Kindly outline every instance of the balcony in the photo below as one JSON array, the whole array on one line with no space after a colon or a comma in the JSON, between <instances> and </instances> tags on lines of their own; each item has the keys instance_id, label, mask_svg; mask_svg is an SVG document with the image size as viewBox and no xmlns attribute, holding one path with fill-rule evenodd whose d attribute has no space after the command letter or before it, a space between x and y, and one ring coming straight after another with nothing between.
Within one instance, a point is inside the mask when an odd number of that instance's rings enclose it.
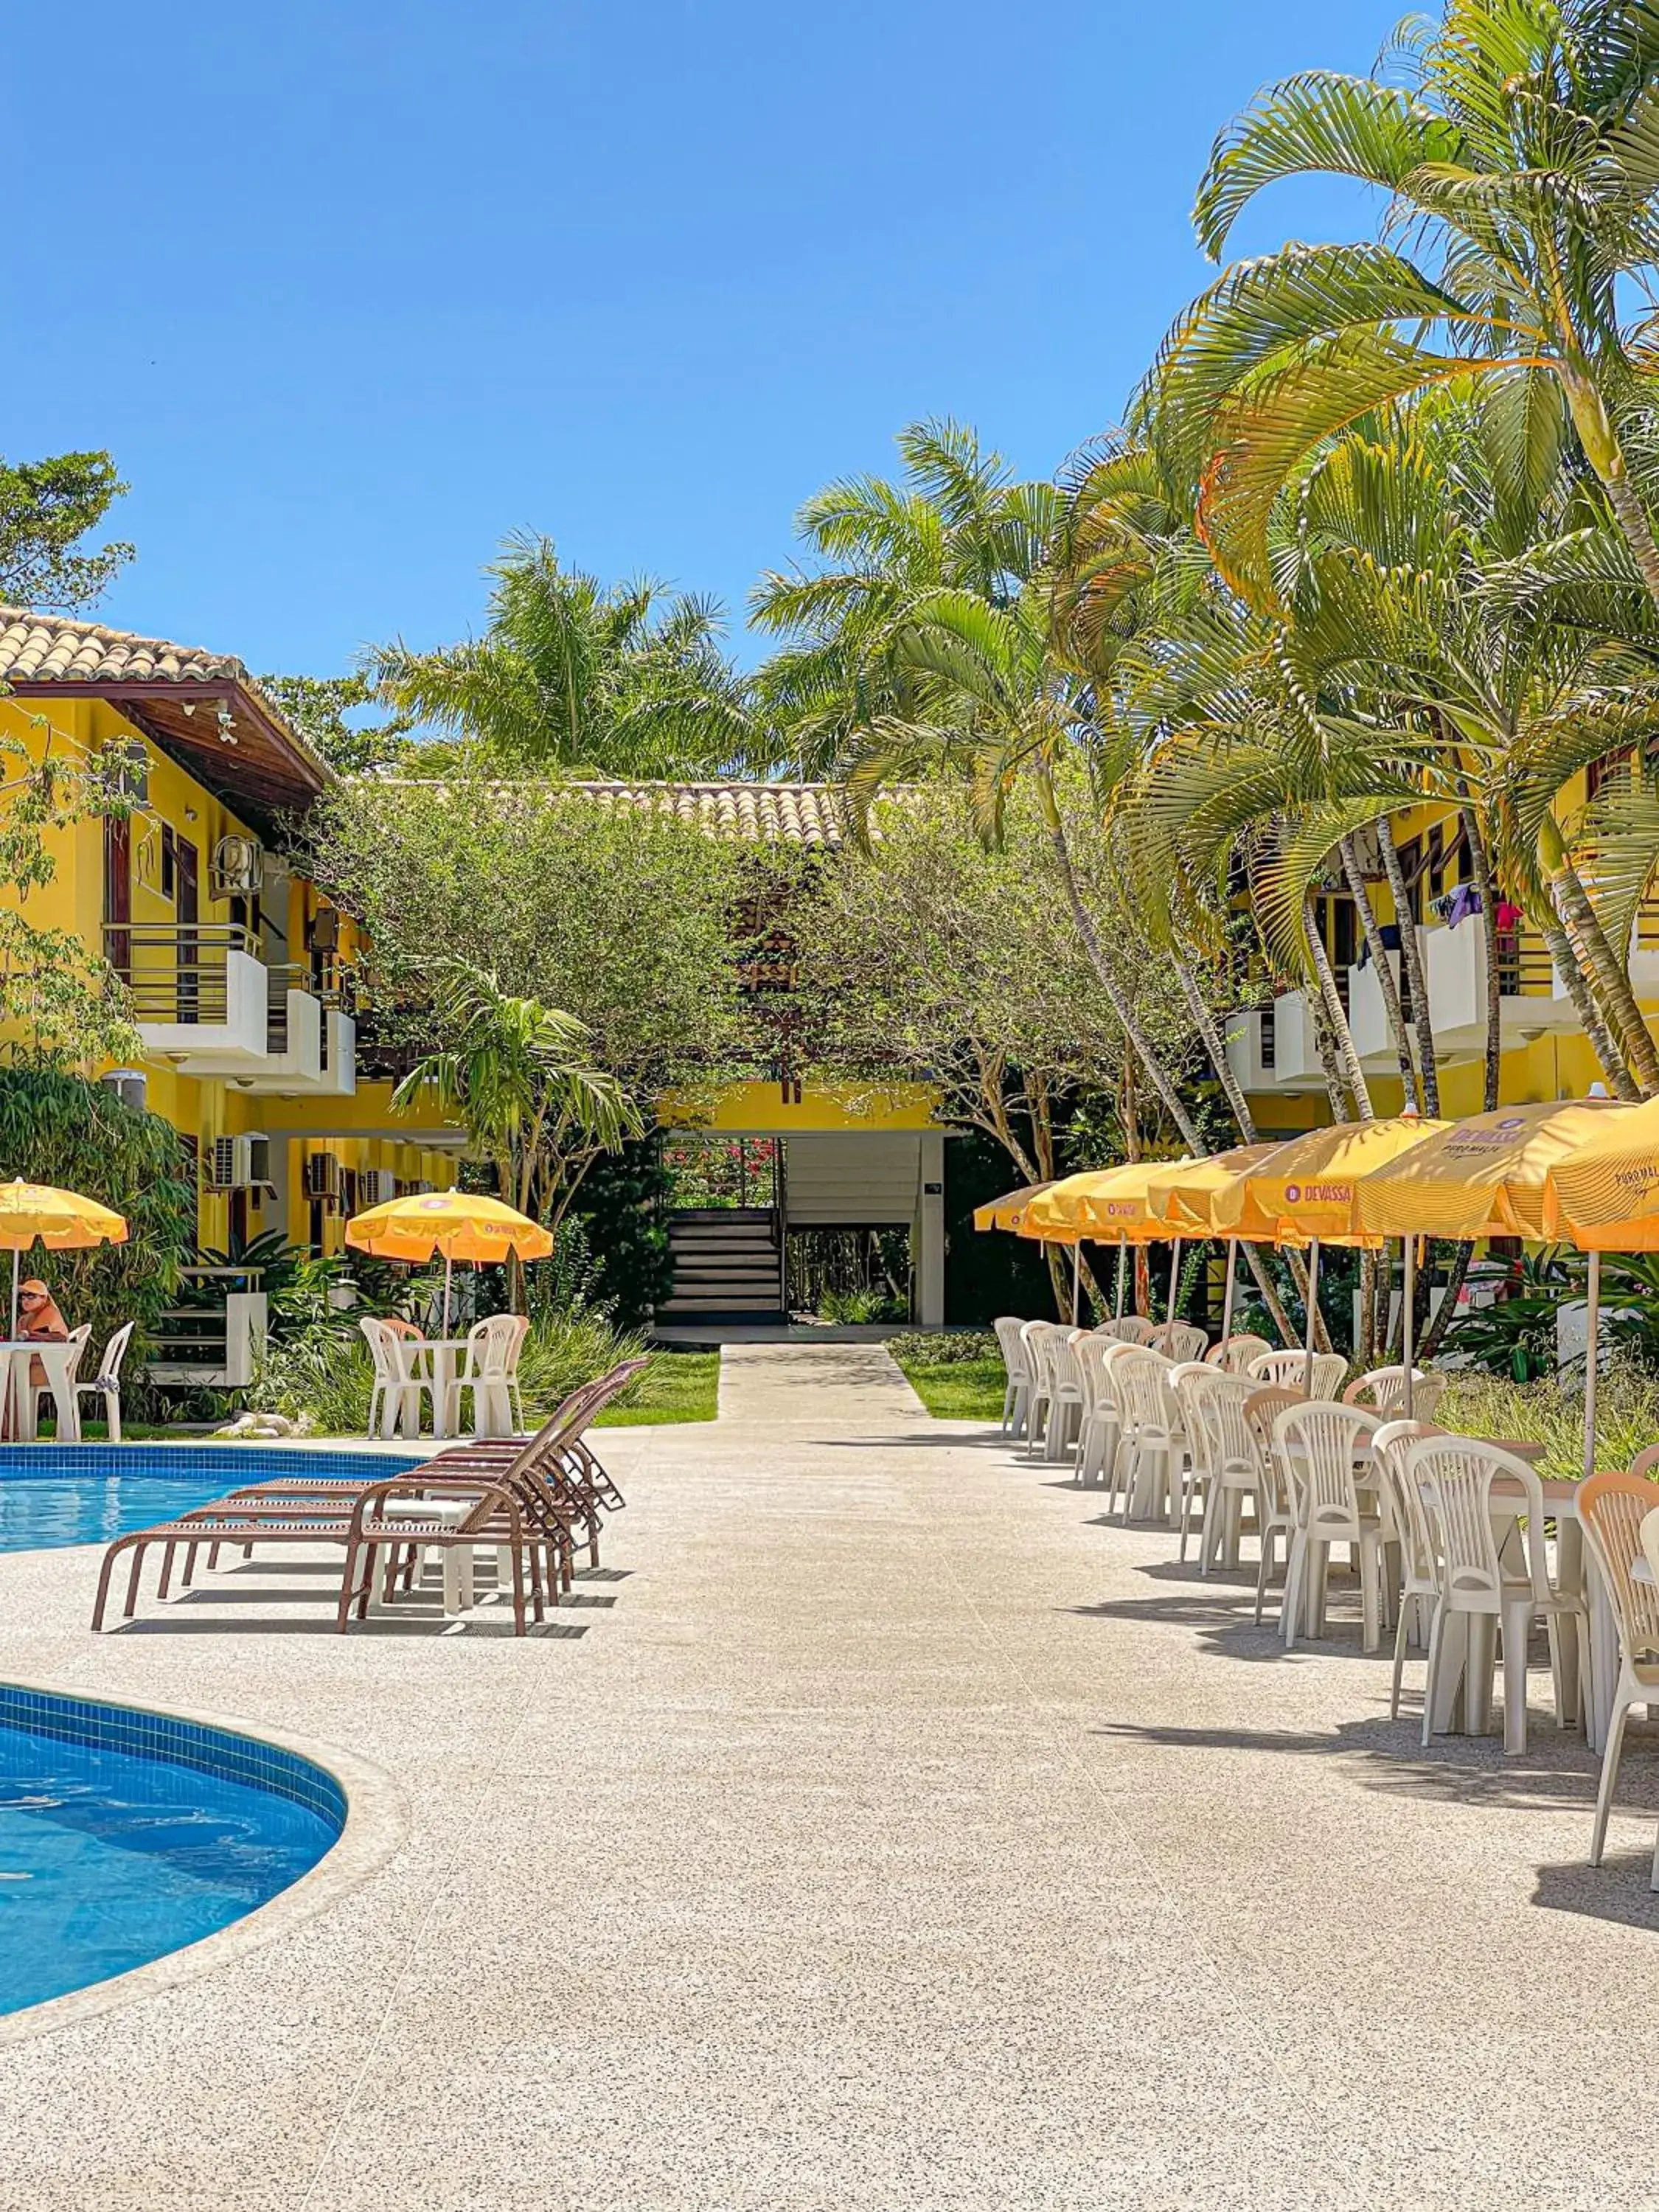
<instances>
[{"instance_id":1,"label":"balcony","mask_svg":"<svg viewBox=\"0 0 1659 2212\"><path fill-rule=\"evenodd\" d=\"M1326 1079L1318 1051L1314 1022L1308 994L1299 991L1281 994L1273 1000L1271 1011L1273 1037L1271 1087L1282 1091L1324 1091Z\"/></svg>"},{"instance_id":2,"label":"balcony","mask_svg":"<svg viewBox=\"0 0 1659 2212\"><path fill-rule=\"evenodd\" d=\"M258 1094L349 1096L356 1091L355 1024L332 992L328 1004L312 988L309 969L268 966L257 957L255 941L240 926L119 924L106 927L106 955L131 992L139 1034L147 1054L169 1060L185 1075L225 1079Z\"/></svg>"}]
</instances>

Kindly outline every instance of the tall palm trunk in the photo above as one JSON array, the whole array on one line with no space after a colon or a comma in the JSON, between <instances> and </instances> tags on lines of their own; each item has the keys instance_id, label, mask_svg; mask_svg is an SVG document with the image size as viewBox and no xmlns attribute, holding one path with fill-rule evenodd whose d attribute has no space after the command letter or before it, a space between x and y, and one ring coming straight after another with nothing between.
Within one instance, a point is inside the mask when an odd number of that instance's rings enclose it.
<instances>
[{"instance_id":1,"label":"tall palm trunk","mask_svg":"<svg viewBox=\"0 0 1659 2212\"><path fill-rule=\"evenodd\" d=\"M1051 848L1081 943L1141 1070L1152 1085L1182 1140L1195 1157L1207 1157L1208 1147L1108 959L1078 879L1063 820L1049 780L1043 775L1038 784ZM1255 1247L1245 1245L1247 1261L1263 1300L1287 1345L1295 1340L1276 1290ZM1143 1279L1143 1258L1137 1249L1136 1278L1138 1288Z\"/></svg>"},{"instance_id":2,"label":"tall palm trunk","mask_svg":"<svg viewBox=\"0 0 1659 2212\"><path fill-rule=\"evenodd\" d=\"M1486 1021L1483 1109L1491 1112L1498 1106L1500 1081L1502 1041L1502 989L1497 918L1498 893L1486 843L1474 808L1465 806L1459 814L1480 901L1484 924Z\"/></svg>"},{"instance_id":3,"label":"tall palm trunk","mask_svg":"<svg viewBox=\"0 0 1659 2212\"><path fill-rule=\"evenodd\" d=\"M1630 984L1627 969L1613 947L1553 823L1549 823L1540 847L1555 908L1571 938L1581 949L1591 984L1644 1097L1659 1093L1659 1054Z\"/></svg>"},{"instance_id":4,"label":"tall palm trunk","mask_svg":"<svg viewBox=\"0 0 1659 2212\"><path fill-rule=\"evenodd\" d=\"M1341 1085L1352 1095L1354 1119L1365 1121L1375 1118L1369 1091L1318 924L1311 891L1304 896L1304 923L1311 963Z\"/></svg>"},{"instance_id":5,"label":"tall palm trunk","mask_svg":"<svg viewBox=\"0 0 1659 2212\"><path fill-rule=\"evenodd\" d=\"M1589 1039L1607 1083L1620 1099L1638 1103L1642 1095L1613 1037L1589 984L1585 968L1554 909L1540 919L1540 933L1553 964L1564 981L1581 1024Z\"/></svg>"},{"instance_id":6,"label":"tall palm trunk","mask_svg":"<svg viewBox=\"0 0 1659 2212\"><path fill-rule=\"evenodd\" d=\"M1170 957L1180 988L1219 1085L1230 1104L1243 1144L1256 1142L1255 1127L1246 1096L1231 1066L1220 1026L1204 999L1195 977L1177 952L1171 951Z\"/></svg>"},{"instance_id":7,"label":"tall palm trunk","mask_svg":"<svg viewBox=\"0 0 1659 2212\"><path fill-rule=\"evenodd\" d=\"M1345 873L1360 922L1369 956L1376 969L1386 1016L1399 1062L1403 1100L1422 1110L1421 1085L1417 1074L1395 977L1389 962L1352 836L1341 840L1340 849Z\"/></svg>"},{"instance_id":8,"label":"tall palm trunk","mask_svg":"<svg viewBox=\"0 0 1659 2212\"><path fill-rule=\"evenodd\" d=\"M1423 1112L1437 1119L1440 1110L1437 1060L1421 945L1413 915L1409 894L1388 816L1383 816L1376 823L1385 876L1389 883L1401 939L1401 957L1416 1030L1418 1066L1420 1073Z\"/></svg>"},{"instance_id":9,"label":"tall palm trunk","mask_svg":"<svg viewBox=\"0 0 1659 2212\"><path fill-rule=\"evenodd\" d=\"M1609 504L1651 598L1659 606L1659 543L1630 477L1626 460L1601 392L1593 379L1583 368L1574 365L1561 371L1561 380L1575 427L1586 456L1607 493Z\"/></svg>"}]
</instances>

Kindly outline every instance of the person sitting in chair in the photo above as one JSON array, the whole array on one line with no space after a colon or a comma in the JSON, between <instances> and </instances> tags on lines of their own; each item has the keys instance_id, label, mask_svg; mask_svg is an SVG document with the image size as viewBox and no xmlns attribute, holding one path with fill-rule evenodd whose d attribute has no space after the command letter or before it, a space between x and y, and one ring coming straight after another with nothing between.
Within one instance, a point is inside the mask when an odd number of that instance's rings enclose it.
<instances>
[{"instance_id":1,"label":"person sitting in chair","mask_svg":"<svg viewBox=\"0 0 1659 2212\"><path fill-rule=\"evenodd\" d=\"M56 1342L67 1341L69 1328L45 1282L38 1279L28 1279L20 1285L18 1334L20 1340ZM46 1378L43 1363L37 1358L30 1361L30 1383L35 1389L46 1388Z\"/></svg>"}]
</instances>

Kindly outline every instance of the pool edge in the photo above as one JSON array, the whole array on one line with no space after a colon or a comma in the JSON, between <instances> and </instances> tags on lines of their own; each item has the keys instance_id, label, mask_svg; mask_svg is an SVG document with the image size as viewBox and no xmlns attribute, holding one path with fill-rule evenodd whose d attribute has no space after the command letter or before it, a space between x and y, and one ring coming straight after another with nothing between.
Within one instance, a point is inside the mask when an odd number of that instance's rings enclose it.
<instances>
[{"instance_id":1,"label":"pool edge","mask_svg":"<svg viewBox=\"0 0 1659 2212\"><path fill-rule=\"evenodd\" d=\"M28 2041L198 1978L275 1939L333 1905L380 1871L403 1846L410 1829L405 1795L387 1771L343 1748L242 1717L92 1691L82 1682L24 1677L7 1669L1 1678L11 1687L195 1723L276 1746L319 1766L337 1783L345 1798L345 1820L337 1838L315 1865L273 1897L222 1929L115 1976L10 2014L0 2014L0 2050Z\"/></svg>"}]
</instances>

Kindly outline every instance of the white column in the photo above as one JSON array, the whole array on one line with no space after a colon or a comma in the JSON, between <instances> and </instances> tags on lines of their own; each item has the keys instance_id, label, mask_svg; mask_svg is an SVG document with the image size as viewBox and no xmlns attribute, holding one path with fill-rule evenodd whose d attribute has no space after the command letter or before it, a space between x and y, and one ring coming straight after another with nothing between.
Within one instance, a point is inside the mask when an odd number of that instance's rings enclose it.
<instances>
[{"instance_id":1,"label":"white column","mask_svg":"<svg viewBox=\"0 0 1659 2212\"><path fill-rule=\"evenodd\" d=\"M945 1273L944 1133L925 1132L920 1137L920 1187L916 1221L915 1262L918 1324L924 1328L942 1328L945 1320Z\"/></svg>"}]
</instances>

